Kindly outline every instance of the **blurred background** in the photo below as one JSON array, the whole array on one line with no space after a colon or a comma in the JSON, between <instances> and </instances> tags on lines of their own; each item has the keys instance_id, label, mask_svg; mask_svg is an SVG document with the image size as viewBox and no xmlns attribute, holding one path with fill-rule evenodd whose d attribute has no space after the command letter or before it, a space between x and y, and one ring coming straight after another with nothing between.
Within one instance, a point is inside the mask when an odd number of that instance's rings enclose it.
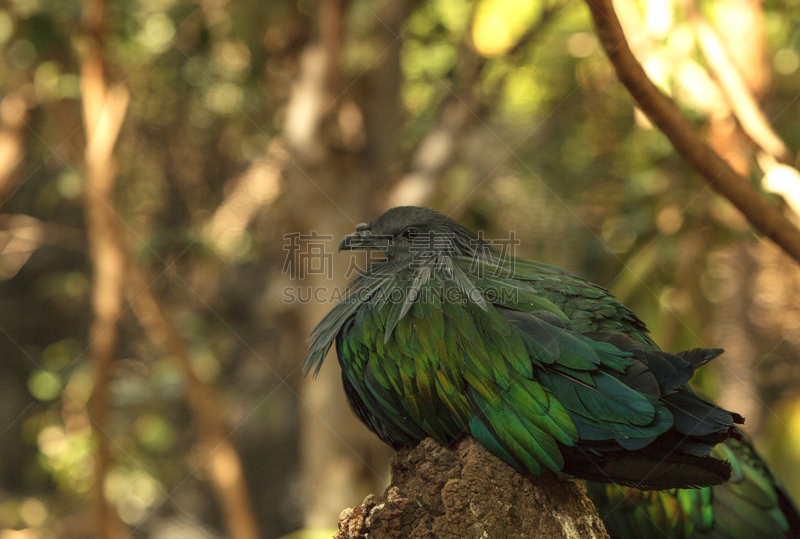
<instances>
[{"instance_id":1,"label":"blurred background","mask_svg":"<svg viewBox=\"0 0 800 539\"><path fill-rule=\"evenodd\" d=\"M390 450L359 424L346 406L333 356L315 381L300 376L309 331L336 302L340 289L365 260L335 250L341 237L393 205L414 204L438 208L488 238L517 238L515 254L555 264L607 287L642 317L663 349L720 346L728 351L698 378L702 390L747 417L746 428L797 500L800 493L800 270L779 248L755 235L738 211L708 188L635 107L598 46L586 5L578 0L5 0L0 9L0 539L105 537L218 538L330 537L340 511L387 487ZM800 0L618 0L615 5L633 50L650 75L725 159L795 220L800 198L795 149L800 147Z\"/></svg>"}]
</instances>

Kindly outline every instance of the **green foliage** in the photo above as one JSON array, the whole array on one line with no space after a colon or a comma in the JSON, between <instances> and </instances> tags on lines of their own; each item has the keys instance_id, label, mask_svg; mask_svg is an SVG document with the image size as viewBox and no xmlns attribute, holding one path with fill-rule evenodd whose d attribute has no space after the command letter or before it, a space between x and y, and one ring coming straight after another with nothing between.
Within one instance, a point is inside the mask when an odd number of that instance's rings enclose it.
<instances>
[{"instance_id":1,"label":"green foliage","mask_svg":"<svg viewBox=\"0 0 800 539\"><path fill-rule=\"evenodd\" d=\"M669 350L719 344L710 333L728 277L719 255L733 243L751 238L733 209L700 185L657 130L635 113L596 42L585 5L570 1L529 37L555 3L543 0L433 0L421 3L401 27L398 148L385 177L405 173L425 137L438 123L442 104L457 100L469 105L468 121L458 130L455 155L442 172L428 205L455 211L462 223L500 239L513 229L521 240L517 254L559 265L609 287L647 322L656 341ZM198 378L218 388L229 424L242 426L233 437L246 451L246 468L261 485L257 501L266 536L278 536L301 526L301 495L277 504L275 492L296 492L300 465L294 457L264 457L299 454L297 364L301 337L293 324L303 317L281 302L284 235L311 217L306 192L291 190L309 178L338 203L340 194L319 170L288 172L279 199L220 254L204 234L236 178L262 157L273 136L282 132L302 50L319 35L318 2L278 0L223 3L192 0L127 0L108 2L107 68L110 81L126 85L131 98L116 151L117 207L134 259L160 277L152 285L177 320ZM30 104L22 116L2 107L2 142L19 117L24 155L0 207L0 407L5 429L0 437L0 528L37 528L46 538L64 516L78 514L89 505L95 442L86 414L96 379L88 355L92 268L86 245L84 140L82 130L80 63L87 39L81 26L85 1L13 0L0 5L0 99L21 95ZM146 526L173 506L165 495L180 487L214 503L194 448L198 431L185 405L186 380L177 363L148 341L129 309L122 317L121 345L112 373L110 438L115 461L109 495L127 524ZM787 474L796 474L800 443L781 432L797 421L793 360L798 352L789 307L760 312L775 288L796 296L788 271L756 282L749 310L758 360L769 357L752 376L766 419L748 418ZM721 97L695 44L684 9L672 5L645 22L650 3L639 1L623 14L634 21L636 50L651 54L649 64L686 114L701 128L720 115ZM800 89L800 1L770 0L764 3L765 66L771 84L758 96L767 116L791 149L800 146L797 94ZM382 2L350 2L342 20L342 50L337 64L345 82L334 94L321 132L326 138L342 126L341 102L356 103L362 116L376 100L374 78L387 60ZM372 159L374 147L332 145L332 155L346 153L351 164ZM30 216L23 242L9 243L10 217ZM712 370L701 371L702 385L714 395L725 395ZM192 516L211 527L221 527L200 503ZM702 11L713 18L716 2L702 2ZM759 266L766 271L780 264L771 259ZM349 215L358 223L375 215ZM120 485L137 485L130 496ZM747 149L754 179L758 171Z\"/></svg>"}]
</instances>

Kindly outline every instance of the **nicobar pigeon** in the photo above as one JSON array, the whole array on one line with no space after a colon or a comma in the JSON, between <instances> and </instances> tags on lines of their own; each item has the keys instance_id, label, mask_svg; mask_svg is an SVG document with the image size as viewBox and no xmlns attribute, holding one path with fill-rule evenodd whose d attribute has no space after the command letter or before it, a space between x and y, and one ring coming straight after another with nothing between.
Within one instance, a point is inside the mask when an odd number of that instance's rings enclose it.
<instances>
[{"instance_id":1,"label":"nicobar pigeon","mask_svg":"<svg viewBox=\"0 0 800 539\"><path fill-rule=\"evenodd\" d=\"M394 207L368 225L362 224L339 245L340 250L377 249L386 254L352 282L340 303L314 329L304 371L317 373L330 347L335 343L347 399L357 416L384 441L396 449L415 445L428 436L444 445L469 435L516 470L537 475L546 471L561 472L593 481L653 490L710 486L728 481L732 465L711 455L714 446L737 434L732 426L745 420L700 398L686 385L697 368L722 353L717 349L695 349L674 354L662 352L647 334L644 324L606 290L556 267L502 254L445 215L425 207Z\"/></svg>"},{"instance_id":2,"label":"nicobar pigeon","mask_svg":"<svg viewBox=\"0 0 800 539\"><path fill-rule=\"evenodd\" d=\"M619 486L585 482L587 493L596 506L611 539L650 539L656 537L671 539L787 539L800 537L800 514L795 504L781 486L746 436L739 440L730 438L715 448L712 454L730 462L733 468L731 480L721 485L699 489L677 489L657 491L642 491Z\"/></svg>"}]
</instances>

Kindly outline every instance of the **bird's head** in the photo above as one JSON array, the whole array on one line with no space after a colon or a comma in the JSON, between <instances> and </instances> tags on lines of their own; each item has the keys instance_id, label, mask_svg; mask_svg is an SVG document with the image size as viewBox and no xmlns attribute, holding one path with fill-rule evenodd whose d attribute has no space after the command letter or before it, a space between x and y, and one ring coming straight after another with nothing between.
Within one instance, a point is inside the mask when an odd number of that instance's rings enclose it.
<instances>
[{"instance_id":1,"label":"bird's head","mask_svg":"<svg viewBox=\"0 0 800 539\"><path fill-rule=\"evenodd\" d=\"M483 243L473 234L450 218L435 210L427 208L411 206L403 206L390 209L371 223L358 224L354 233L345 237L339 245L339 250L363 250L374 249L384 252L389 260L400 263L424 259L443 254L453 256L471 256Z\"/></svg>"}]
</instances>

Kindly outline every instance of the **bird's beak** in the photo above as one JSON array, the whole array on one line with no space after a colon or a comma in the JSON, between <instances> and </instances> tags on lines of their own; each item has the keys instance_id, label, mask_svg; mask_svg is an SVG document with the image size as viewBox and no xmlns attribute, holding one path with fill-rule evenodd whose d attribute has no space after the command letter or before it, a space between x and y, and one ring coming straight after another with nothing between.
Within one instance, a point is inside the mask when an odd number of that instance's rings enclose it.
<instances>
[{"instance_id":1,"label":"bird's beak","mask_svg":"<svg viewBox=\"0 0 800 539\"><path fill-rule=\"evenodd\" d=\"M387 240L381 236L376 236L372 234L368 224L362 223L357 225L354 233L350 235L345 236L339 245L339 251L348 250L356 250L383 249L387 247Z\"/></svg>"}]
</instances>

